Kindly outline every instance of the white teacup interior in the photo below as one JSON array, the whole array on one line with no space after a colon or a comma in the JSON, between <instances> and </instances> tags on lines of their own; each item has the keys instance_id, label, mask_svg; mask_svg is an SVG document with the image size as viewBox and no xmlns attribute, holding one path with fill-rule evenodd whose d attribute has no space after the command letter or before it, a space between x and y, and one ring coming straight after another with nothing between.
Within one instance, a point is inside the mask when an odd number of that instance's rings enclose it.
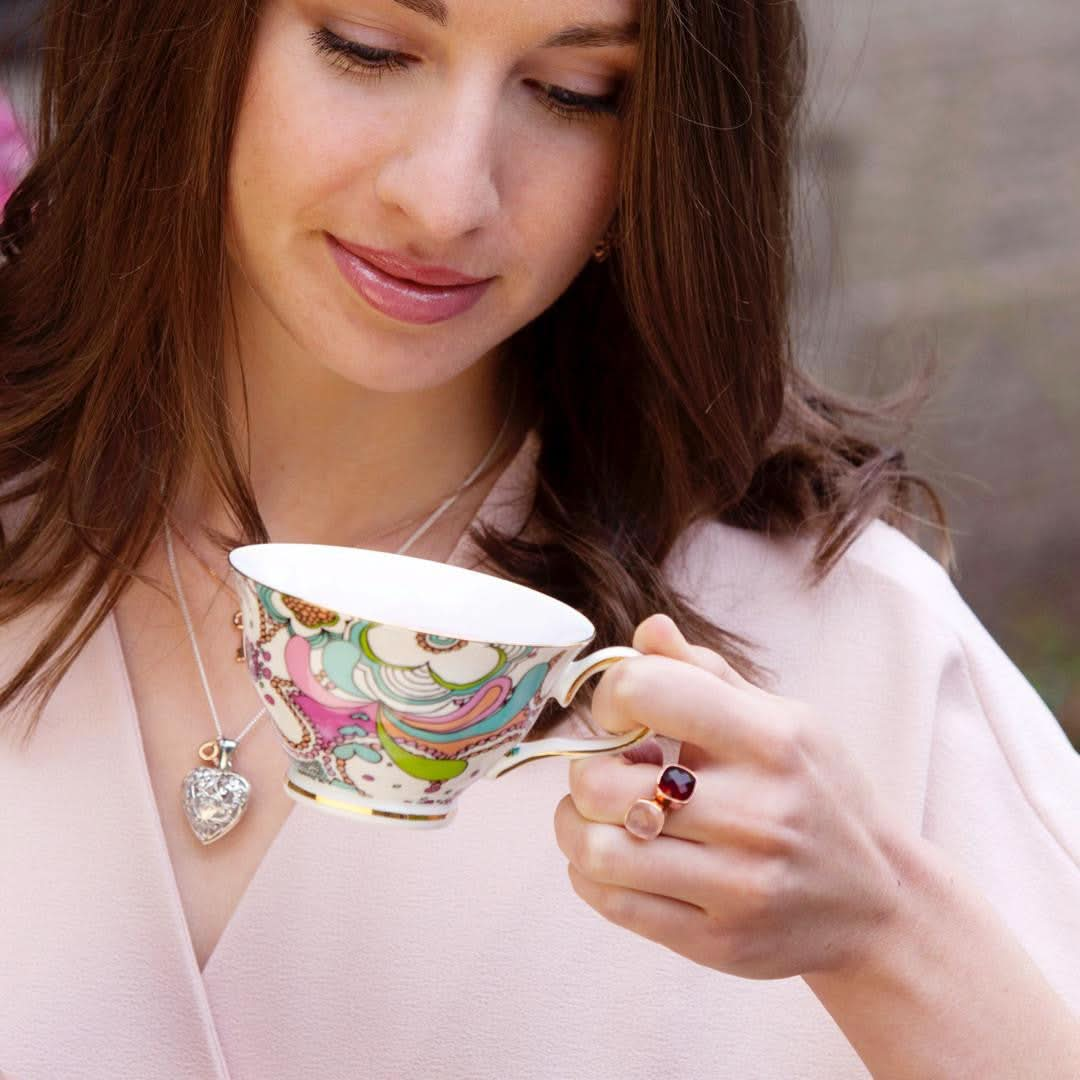
<instances>
[{"instance_id":1,"label":"white teacup interior","mask_svg":"<svg viewBox=\"0 0 1080 1080\"><path fill-rule=\"evenodd\" d=\"M587 643L595 633L592 623L575 608L531 588L481 572L414 557L350 547L288 543L268 543L235 548L229 555L230 564L240 573L269 588L352 617L392 624L439 636L502 644L561 646Z\"/></svg>"}]
</instances>

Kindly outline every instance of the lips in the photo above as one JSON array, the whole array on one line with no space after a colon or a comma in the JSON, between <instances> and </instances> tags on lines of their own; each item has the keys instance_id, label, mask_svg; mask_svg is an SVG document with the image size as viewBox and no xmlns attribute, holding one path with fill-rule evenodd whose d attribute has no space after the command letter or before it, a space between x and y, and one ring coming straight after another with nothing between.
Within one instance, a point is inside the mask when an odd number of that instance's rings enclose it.
<instances>
[{"instance_id":1,"label":"lips","mask_svg":"<svg viewBox=\"0 0 1080 1080\"><path fill-rule=\"evenodd\" d=\"M379 269L400 279L414 283L432 286L452 286L473 285L491 279L466 275L451 268L414 263L392 252L380 249L370 248L334 238L341 247Z\"/></svg>"},{"instance_id":2,"label":"lips","mask_svg":"<svg viewBox=\"0 0 1080 1080\"><path fill-rule=\"evenodd\" d=\"M377 253L380 263L358 253L367 249L350 244L346 246L330 234L326 234L332 256L346 282L375 310L398 321L416 324L430 324L440 322L463 313L477 303L493 282L494 278L476 279L446 268L408 264L410 271L432 277L456 279L450 284L429 284L398 276L404 263L395 261L396 272L384 269L386 253Z\"/></svg>"}]
</instances>

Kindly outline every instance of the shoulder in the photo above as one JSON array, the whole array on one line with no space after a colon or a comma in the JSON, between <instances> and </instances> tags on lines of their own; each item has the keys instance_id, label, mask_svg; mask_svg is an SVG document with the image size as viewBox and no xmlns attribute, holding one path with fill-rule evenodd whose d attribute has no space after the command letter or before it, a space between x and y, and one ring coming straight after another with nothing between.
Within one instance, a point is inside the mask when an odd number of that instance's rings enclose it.
<instances>
[{"instance_id":1,"label":"shoulder","mask_svg":"<svg viewBox=\"0 0 1080 1080\"><path fill-rule=\"evenodd\" d=\"M696 524L682 536L664 567L671 585L716 626L747 638L749 655L775 677L764 687L774 693L816 704L821 717L838 731L897 806L906 806L913 820L965 790L986 816L985 797L1015 800L1016 813L1029 815L1036 833L1075 869L1080 866L1080 817L1076 813L1080 760L1047 704L967 604L943 566L908 537L879 519L866 526L819 586L805 584L814 546L812 537L777 538L713 522Z\"/></svg>"},{"instance_id":2,"label":"shoulder","mask_svg":"<svg viewBox=\"0 0 1080 1080\"><path fill-rule=\"evenodd\" d=\"M915 812L921 801L917 777L924 767L937 716L959 701L977 720L983 712L967 654L978 651L995 674L1028 684L981 627L943 568L911 539L878 519L868 524L818 585L809 585L815 535L772 536L713 522L696 524L682 537L663 567L669 582L692 607L721 630L739 636L748 655L762 669L761 686L771 693L812 704L880 782L908 785L893 795Z\"/></svg>"},{"instance_id":3,"label":"shoulder","mask_svg":"<svg viewBox=\"0 0 1080 1080\"><path fill-rule=\"evenodd\" d=\"M776 639L801 641L803 648L854 647L861 652L869 641L885 644L893 651L917 645L921 650L948 648L974 617L944 567L905 534L877 518L865 526L826 577L816 585L809 585L815 542L814 535L775 536L711 521L696 522L681 536L663 566L669 582L706 617L723 627Z\"/></svg>"},{"instance_id":4,"label":"shoulder","mask_svg":"<svg viewBox=\"0 0 1080 1080\"><path fill-rule=\"evenodd\" d=\"M745 572L762 573L793 586L808 570L815 546L814 537L808 534L776 535L735 527L716 520L700 520L685 530L676 543L664 567L675 575L708 575L716 572L718 558ZM880 519L873 519L857 536L823 583L833 585L852 574L876 579L931 597L945 584L951 586L951 581L943 566L904 533Z\"/></svg>"},{"instance_id":5,"label":"shoulder","mask_svg":"<svg viewBox=\"0 0 1080 1080\"><path fill-rule=\"evenodd\" d=\"M52 595L20 610L15 614L0 621L0 688L4 688L34 654L44 639L63 623L78 624L70 601L82 579L82 574L77 571L68 577ZM0 505L0 524L3 528L3 544L10 544L33 512L35 495L29 494ZM0 496L8 495L25 484L30 474L24 473L0 483ZM12 720L11 711L14 705L0 709L0 735L5 734ZM11 608L10 593L5 599L4 612ZM14 580L9 580L9 584L14 586Z\"/></svg>"}]
</instances>

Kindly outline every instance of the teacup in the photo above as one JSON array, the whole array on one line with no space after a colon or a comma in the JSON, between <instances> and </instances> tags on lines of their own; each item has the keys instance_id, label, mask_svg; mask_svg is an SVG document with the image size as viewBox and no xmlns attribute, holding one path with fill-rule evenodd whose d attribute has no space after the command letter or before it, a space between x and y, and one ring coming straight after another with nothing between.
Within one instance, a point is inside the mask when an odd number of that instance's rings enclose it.
<instances>
[{"instance_id":1,"label":"teacup","mask_svg":"<svg viewBox=\"0 0 1080 1080\"><path fill-rule=\"evenodd\" d=\"M497 778L526 762L554 755L571 757L621 751L649 736L648 727L608 737L525 739L550 697L567 707L587 678L622 660L642 655L631 647L610 647L575 658L594 636L594 625L578 610L539 591L486 573L419 558L357 548L272 542L234 548L229 556L241 597L245 663L290 758L284 788L291 798L335 815L433 828L450 823L461 795L478 777Z\"/></svg>"}]
</instances>

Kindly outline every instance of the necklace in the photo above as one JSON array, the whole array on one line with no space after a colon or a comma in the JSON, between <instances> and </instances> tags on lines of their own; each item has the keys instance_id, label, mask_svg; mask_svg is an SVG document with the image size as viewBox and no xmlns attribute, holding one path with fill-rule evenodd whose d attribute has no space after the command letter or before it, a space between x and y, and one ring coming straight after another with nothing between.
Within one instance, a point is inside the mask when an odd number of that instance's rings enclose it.
<instances>
[{"instance_id":1,"label":"necklace","mask_svg":"<svg viewBox=\"0 0 1080 1080\"><path fill-rule=\"evenodd\" d=\"M231 760L241 740L267 710L262 706L235 740L224 736L199 649L177 566L168 513L164 522L164 536L170 571L196 664L218 737L204 743L198 749L199 758L208 764L193 768L183 780L181 791L186 817L196 837L205 845L220 839L238 823L249 803L250 782L231 767ZM510 419L509 411L500 430L484 457L462 484L435 509L394 554L404 554L450 508L486 467L502 439ZM224 586L229 587L198 555L182 535L182 540L208 572ZM240 626L238 614L233 617L234 625ZM243 661L242 647L236 658Z\"/></svg>"},{"instance_id":2,"label":"necklace","mask_svg":"<svg viewBox=\"0 0 1080 1080\"><path fill-rule=\"evenodd\" d=\"M209 576L223 588L229 589L229 585L203 558L188 539L177 523L169 517L168 524L192 556ZM450 506L476 476L474 472L469 480L447 498L445 505L440 507L437 513L426 520L421 529L412 535L406 543L397 553L402 554L433 525L436 518ZM231 616L232 624L239 634L239 638L234 660L239 663L244 662L242 615L241 610L236 609ZM418 521L421 515L413 515L366 539L366 543L378 540Z\"/></svg>"}]
</instances>

